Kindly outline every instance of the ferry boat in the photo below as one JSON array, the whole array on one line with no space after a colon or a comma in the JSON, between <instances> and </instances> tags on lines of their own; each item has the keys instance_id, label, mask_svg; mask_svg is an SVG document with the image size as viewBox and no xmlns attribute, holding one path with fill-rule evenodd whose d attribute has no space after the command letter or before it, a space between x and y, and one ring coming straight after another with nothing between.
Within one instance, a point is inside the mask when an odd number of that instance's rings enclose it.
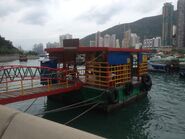
<instances>
[{"instance_id":1,"label":"ferry boat","mask_svg":"<svg viewBox=\"0 0 185 139\"><path fill-rule=\"evenodd\" d=\"M124 106L141 98L147 95L147 93L151 90L152 84L151 78L148 74L147 61L147 56L148 50L140 49L98 47L79 47L79 39L74 39L70 40L64 40L64 48L50 48L46 49L46 52L49 53L50 61L45 62L41 62L41 66L45 66L55 68L61 68L62 71L68 69L68 76L63 75L63 79L71 82L72 83L78 83L79 88L73 91L66 93L62 93L58 95L48 96L48 98L56 101L60 101L68 104L90 100L95 103L100 103L98 107L108 112L122 106ZM83 54L85 60L85 64L77 67L76 60L77 56Z\"/></svg>"},{"instance_id":2,"label":"ferry boat","mask_svg":"<svg viewBox=\"0 0 185 139\"><path fill-rule=\"evenodd\" d=\"M26 62L28 59L26 55L20 55L19 57L19 61L22 62Z\"/></svg>"}]
</instances>

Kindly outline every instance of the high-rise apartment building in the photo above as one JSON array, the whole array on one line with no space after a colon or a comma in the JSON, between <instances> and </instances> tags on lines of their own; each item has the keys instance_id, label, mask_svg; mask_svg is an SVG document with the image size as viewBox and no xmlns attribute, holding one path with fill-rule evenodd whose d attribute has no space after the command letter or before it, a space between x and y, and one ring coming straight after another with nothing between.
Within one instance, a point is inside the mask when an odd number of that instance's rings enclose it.
<instances>
[{"instance_id":1,"label":"high-rise apartment building","mask_svg":"<svg viewBox=\"0 0 185 139\"><path fill-rule=\"evenodd\" d=\"M124 32L124 39L122 41L122 47L125 48L135 48L138 43L140 43L140 38L136 33L132 33L131 30L127 30L129 31Z\"/></svg>"},{"instance_id":2,"label":"high-rise apartment building","mask_svg":"<svg viewBox=\"0 0 185 139\"><path fill-rule=\"evenodd\" d=\"M90 47L94 47L95 45L95 41L92 41L91 39L90 43Z\"/></svg>"},{"instance_id":3,"label":"high-rise apartment building","mask_svg":"<svg viewBox=\"0 0 185 139\"><path fill-rule=\"evenodd\" d=\"M131 33L130 46L131 47L135 48L136 46L136 44L138 44L140 39L137 35L136 33Z\"/></svg>"},{"instance_id":4,"label":"high-rise apartment building","mask_svg":"<svg viewBox=\"0 0 185 139\"><path fill-rule=\"evenodd\" d=\"M157 38L153 38L154 43L153 44L154 47L161 47L161 37L155 37Z\"/></svg>"},{"instance_id":5,"label":"high-rise apartment building","mask_svg":"<svg viewBox=\"0 0 185 139\"><path fill-rule=\"evenodd\" d=\"M177 47L185 47L185 0L178 0L177 9L177 33L176 31L177 35Z\"/></svg>"},{"instance_id":6,"label":"high-rise apartment building","mask_svg":"<svg viewBox=\"0 0 185 139\"><path fill-rule=\"evenodd\" d=\"M116 46L114 47L119 48L120 48L120 44L119 39L116 39Z\"/></svg>"},{"instance_id":7,"label":"high-rise apartment building","mask_svg":"<svg viewBox=\"0 0 185 139\"><path fill-rule=\"evenodd\" d=\"M40 44L34 44L33 49L33 51L39 54L44 54L44 47L42 43L38 43Z\"/></svg>"},{"instance_id":8,"label":"high-rise apartment building","mask_svg":"<svg viewBox=\"0 0 185 139\"><path fill-rule=\"evenodd\" d=\"M155 37L157 38L148 39L144 39L143 43L143 47L146 48L157 48L161 47L161 37Z\"/></svg>"},{"instance_id":9,"label":"high-rise apartment building","mask_svg":"<svg viewBox=\"0 0 185 139\"><path fill-rule=\"evenodd\" d=\"M131 35L131 30L127 30L129 31L124 32L123 47L124 48L129 48L130 47Z\"/></svg>"},{"instance_id":10,"label":"high-rise apartment building","mask_svg":"<svg viewBox=\"0 0 185 139\"><path fill-rule=\"evenodd\" d=\"M103 47L104 45L104 41L103 37L99 37L99 47Z\"/></svg>"},{"instance_id":11,"label":"high-rise apartment building","mask_svg":"<svg viewBox=\"0 0 185 139\"><path fill-rule=\"evenodd\" d=\"M101 32L98 31L95 35L95 42L94 40L95 44L94 46L99 47L111 47L115 48L116 46L116 36L117 35L113 34L112 35L106 34L102 37L101 36ZM90 41L90 45L92 48L92 41Z\"/></svg>"},{"instance_id":12,"label":"high-rise apartment building","mask_svg":"<svg viewBox=\"0 0 185 139\"><path fill-rule=\"evenodd\" d=\"M111 42L110 46L114 48L116 47L116 35L114 34L112 34L111 38Z\"/></svg>"},{"instance_id":13,"label":"high-rise apartment building","mask_svg":"<svg viewBox=\"0 0 185 139\"><path fill-rule=\"evenodd\" d=\"M104 47L110 47L111 41L111 36L108 34L107 33L104 37Z\"/></svg>"},{"instance_id":14,"label":"high-rise apartment building","mask_svg":"<svg viewBox=\"0 0 185 139\"><path fill-rule=\"evenodd\" d=\"M55 43L48 42L46 45L46 48L56 48L60 46L61 45L57 42L53 42Z\"/></svg>"},{"instance_id":15,"label":"high-rise apartment building","mask_svg":"<svg viewBox=\"0 0 185 139\"><path fill-rule=\"evenodd\" d=\"M174 6L170 3L164 3L163 10L163 15L162 30L162 46L171 46L172 44L173 27L173 18Z\"/></svg>"},{"instance_id":16,"label":"high-rise apartment building","mask_svg":"<svg viewBox=\"0 0 185 139\"><path fill-rule=\"evenodd\" d=\"M101 32L98 31L95 36L95 46L98 47L99 47L100 42Z\"/></svg>"},{"instance_id":17,"label":"high-rise apartment building","mask_svg":"<svg viewBox=\"0 0 185 139\"><path fill-rule=\"evenodd\" d=\"M63 47L63 40L68 39L72 39L72 35L70 34L66 34L64 35L60 35L59 38L60 43L60 47Z\"/></svg>"}]
</instances>

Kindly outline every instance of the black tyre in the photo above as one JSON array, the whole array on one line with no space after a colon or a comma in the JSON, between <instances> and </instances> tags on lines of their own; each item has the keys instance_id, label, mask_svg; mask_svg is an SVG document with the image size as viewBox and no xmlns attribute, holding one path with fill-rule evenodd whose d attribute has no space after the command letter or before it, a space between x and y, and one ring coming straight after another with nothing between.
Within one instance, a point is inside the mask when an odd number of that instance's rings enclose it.
<instances>
[{"instance_id":1,"label":"black tyre","mask_svg":"<svg viewBox=\"0 0 185 139\"><path fill-rule=\"evenodd\" d=\"M147 74L146 74L142 76L142 80L141 80L144 86L144 88L146 91L150 91L152 86L152 82L151 77Z\"/></svg>"}]
</instances>

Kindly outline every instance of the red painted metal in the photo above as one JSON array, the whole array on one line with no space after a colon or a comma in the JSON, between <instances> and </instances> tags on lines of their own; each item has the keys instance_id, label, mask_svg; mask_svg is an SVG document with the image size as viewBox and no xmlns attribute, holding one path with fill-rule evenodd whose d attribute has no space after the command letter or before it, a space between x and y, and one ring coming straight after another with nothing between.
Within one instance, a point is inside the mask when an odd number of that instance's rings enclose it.
<instances>
[{"instance_id":1,"label":"red painted metal","mask_svg":"<svg viewBox=\"0 0 185 139\"><path fill-rule=\"evenodd\" d=\"M11 69L16 68L33 68L38 69L36 68L41 69L46 69L56 71L62 71L65 69L61 68L56 68L58 69L48 67L40 66L30 66L16 65L4 65L6 66L2 66L0 69L1 70Z\"/></svg>"},{"instance_id":2,"label":"red painted metal","mask_svg":"<svg viewBox=\"0 0 185 139\"><path fill-rule=\"evenodd\" d=\"M51 76L53 75L46 77L42 76L40 72L36 70L44 69L48 71L55 71L56 73L60 73L67 74L69 70L60 68L56 69L47 67L31 66L13 65L9 65L7 66L1 66L0 68L0 72L2 73L0 76L0 84L6 85L6 84L14 82L19 82L23 80L27 81L28 80L52 80L58 80L61 84L62 82L60 81L64 81L64 79L57 76ZM73 86L66 86L65 88L61 86L61 88L59 89L54 90L50 91L51 90L37 92L37 93L30 94L26 94L17 96L12 96L5 98L0 98L0 104L6 104L25 100L39 97L53 95L63 93L67 93L81 88L83 84L80 82L74 81L73 84ZM25 71L26 69L33 70L32 73L33 74L35 75L28 74L29 70L26 75ZM10 92L12 91L14 92L19 90L10 90ZM0 93L1 96L1 93L6 94L6 92L1 92ZM66 81L69 83L72 81L70 80ZM35 74L37 71L37 75ZM19 69L19 71L16 70ZM29 91L31 90L26 90Z\"/></svg>"},{"instance_id":3,"label":"red painted metal","mask_svg":"<svg viewBox=\"0 0 185 139\"><path fill-rule=\"evenodd\" d=\"M76 48L76 52L81 53L96 52L103 52L101 51L110 52L127 52L136 53L143 52L148 53L151 51L147 49L142 49L126 48L119 48L103 47L88 47L83 46L79 47L77 50ZM63 53L65 51L64 48L49 48L44 50L46 50L46 52L51 53Z\"/></svg>"},{"instance_id":4,"label":"red painted metal","mask_svg":"<svg viewBox=\"0 0 185 139\"><path fill-rule=\"evenodd\" d=\"M8 65L6 66L1 66L0 70L1 74L0 79L0 83L4 83L3 81L4 79L7 83L7 80L5 79L10 79L12 82L12 78L14 80L15 78L19 78L23 79L29 77L32 79L34 79L34 78L39 76L40 78L41 70L49 71L48 72L52 71L57 73L60 72L60 73L63 72L63 73L68 71L67 70L62 68L56 68L58 69L46 67L40 66L41 67L37 66L30 66L14 65ZM52 78L54 79L53 76Z\"/></svg>"},{"instance_id":5,"label":"red painted metal","mask_svg":"<svg viewBox=\"0 0 185 139\"><path fill-rule=\"evenodd\" d=\"M29 94L16 97L12 97L0 99L0 104L6 104L16 102L22 101L35 98L46 96L54 95L63 93L67 93L72 91L77 90L81 88L83 84L81 83L76 83L74 86L66 88L57 89L53 91L44 92L36 94Z\"/></svg>"},{"instance_id":6,"label":"red painted metal","mask_svg":"<svg viewBox=\"0 0 185 139\"><path fill-rule=\"evenodd\" d=\"M101 51L110 52L129 52L133 53L144 52L149 52L149 51L145 49L141 49L127 48L118 48L104 47L81 47L77 50L80 52L97 52L98 51L103 52Z\"/></svg>"}]
</instances>

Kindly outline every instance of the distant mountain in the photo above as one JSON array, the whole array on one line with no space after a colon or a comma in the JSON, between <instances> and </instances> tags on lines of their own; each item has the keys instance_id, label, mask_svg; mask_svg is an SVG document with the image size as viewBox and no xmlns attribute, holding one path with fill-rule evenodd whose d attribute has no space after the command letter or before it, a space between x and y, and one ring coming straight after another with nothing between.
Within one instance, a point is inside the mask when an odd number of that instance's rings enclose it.
<instances>
[{"instance_id":1,"label":"distant mountain","mask_svg":"<svg viewBox=\"0 0 185 139\"><path fill-rule=\"evenodd\" d=\"M162 15L156 15L158 16L147 17L131 23L129 23L117 25L113 27L107 29L102 32L101 33L103 37L106 34L116 34L116 38L120 40L120 42L122 41L123 37L124 30L127 31L129 29L131 29L132 33L135 33L141 37L141 41L143 41L144 38L151 38L159 36L161 36L162 32ZM81 39L80 42L82 46L89 46L90 39L91 40L95 40L95 34L91 34ZM175 10L174 15L174 19L173 21L176 26L176 16L177 12Z\"/></svg>"},{"instance_id":2,"label":"distant mountain","mask_svg":"<svg viewBox=\"0 0 185 139\"><path fill-rule=\"evenodd\" d=\"M9 41L4 38L0 36L0 54L12 54L19 53L19 50L13 46L11 41Z\"/></svg>"}]
</instances>

